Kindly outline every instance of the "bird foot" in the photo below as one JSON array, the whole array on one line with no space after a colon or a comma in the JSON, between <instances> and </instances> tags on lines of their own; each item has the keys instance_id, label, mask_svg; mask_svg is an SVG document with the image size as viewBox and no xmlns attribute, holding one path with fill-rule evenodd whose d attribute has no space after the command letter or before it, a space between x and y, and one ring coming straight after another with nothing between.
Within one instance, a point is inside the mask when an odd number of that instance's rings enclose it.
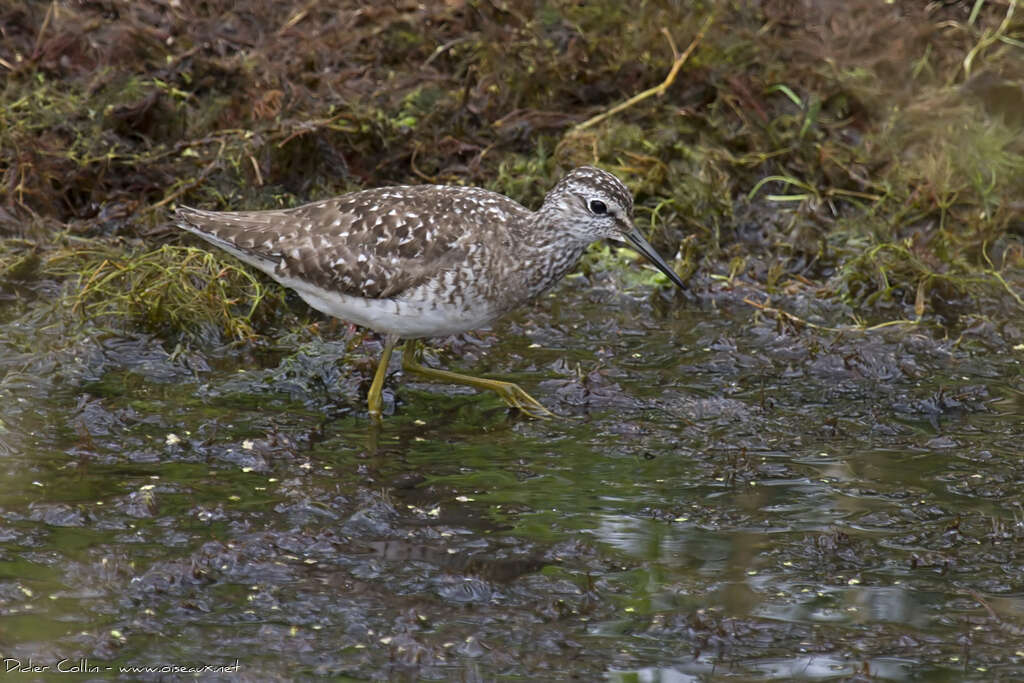
<instances>
[{"instance_id":1,"label":"bird foot","mask_svg":"<svg viewBox=\"0 0 1024 683\"><path fill-rule=\"evenodd\" d=\"M514 408L535 419L550 419L558 416L549 410L520 387L514 383L504 382L490 379L491 385L487 387L492 390L510 407Z\"/></svg>"},{"instance_id":2,"label":"bird foot","mask_svg":"<svg viewBox=\"0 0 1024 683\"><path fill-rule=\"evenodd\" d=\"M418 340L409 340L403 352L403 369L439 381L470 386L478 389L494 391L508 406L519 410L530 417L537 419L548 419L558 417L516 384L499 380L475 377L449 371L432 368L422 365L419 358L420 346Z\"/></svg>"}]
</instances>

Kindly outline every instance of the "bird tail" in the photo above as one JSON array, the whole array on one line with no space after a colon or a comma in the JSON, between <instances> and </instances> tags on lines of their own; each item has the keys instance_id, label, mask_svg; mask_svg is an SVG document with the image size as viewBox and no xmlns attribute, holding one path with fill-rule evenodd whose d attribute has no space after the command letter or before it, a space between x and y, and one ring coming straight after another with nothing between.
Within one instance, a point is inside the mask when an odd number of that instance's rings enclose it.
<instances>
[{"instance_id":1,"label":"bird tail","mask_svg":"<svg viewBox=\"0 0 1024 683\"><path fill-rule=\"evenodd\" d=\"M215 212L180 205L175 212L176 226L187 231L224 250L248 264L268 274L272 274L280 261L277 254L267 242L273 238L262 221L252 216L253 212Z\"/></svg>"}]
</instances>

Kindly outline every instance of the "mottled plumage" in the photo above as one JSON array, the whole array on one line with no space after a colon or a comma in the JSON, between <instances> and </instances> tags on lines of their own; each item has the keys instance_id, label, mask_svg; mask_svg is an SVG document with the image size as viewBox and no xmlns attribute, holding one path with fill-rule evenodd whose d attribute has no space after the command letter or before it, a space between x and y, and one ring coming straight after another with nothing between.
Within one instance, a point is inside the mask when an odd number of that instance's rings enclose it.
<instances>
[{"instance_id":1,"label":"mottled plumage","mask_svg":"<svg viewBox=\"0 0 1024 683\"><path fill-rule=\"evenodd\" d=\"M177 214L179 226L222 248L298 292L314 309L399 338L442 336L481 327L547 289L574 267L587 245L601 237L629 241L679 286L683 284L632 225L632 196L616 176L592 167L579 167L562 178L548 194L538 212L530 211L510 198L481 188L433 185L388 187L361 191L291 209L243 212L216 212L180 207Z\"/></svg>"}]
</instances>

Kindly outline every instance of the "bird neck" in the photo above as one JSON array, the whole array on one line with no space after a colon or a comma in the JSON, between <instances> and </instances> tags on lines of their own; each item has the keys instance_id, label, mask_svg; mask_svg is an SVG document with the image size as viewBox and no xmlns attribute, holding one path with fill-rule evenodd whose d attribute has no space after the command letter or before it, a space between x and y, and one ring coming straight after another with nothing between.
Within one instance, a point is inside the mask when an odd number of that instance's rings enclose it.
<instances>
[{"instance_id":1,"label":"bird neck","mask_svg":"<svg viewBox=\"0 0 1024 683\"><path fill-rule=\"evenodd\" d=\"M519 261L522 265L520 275L525 281L525 288L531 298L538 295L556 283L576 266L589 243L589 240L582 240L568 231L549 215L545 215L543 209L534 214L532 223L516 238L520 251Z\"/></svg>"},{"instance_id":2,"label":"bird neck","mask_svg":"<svg viewBox=\"0 0 1024 683\"><path fill-rule=\"evenodd\" d=\"M534 212L527 228L529 234L528 241L542 249L567 250L581 254L595 238L587 232L579 229L580 218L561 201L554 199L549 195L538 211Z\"/></svg>"}]
</instances>

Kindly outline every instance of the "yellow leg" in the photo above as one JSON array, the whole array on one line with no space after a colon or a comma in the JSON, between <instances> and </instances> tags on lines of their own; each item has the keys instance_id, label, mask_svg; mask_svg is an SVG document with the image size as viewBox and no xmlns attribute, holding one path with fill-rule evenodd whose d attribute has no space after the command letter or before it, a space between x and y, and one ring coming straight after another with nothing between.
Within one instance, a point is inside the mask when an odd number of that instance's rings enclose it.
<instances>
[{"instance_id":1,"label":"yellow leg","mask_svg":"<svg viewBox=\"0 0 1024 683\"><path fill-rule=\"evenodd\" d=\"M367 399L369 416L375 421L379 421L381 417L382 391L383 383L386 376L389 363L393 350L399 338L393 335L388 335L385 339L385 344L382 355L369 391Z\"/></svg>"},{"instance_id":2,"label":"yellow leg","mask_svg":"<svg viewBox=\"0 0 1024 683\"><path fill-rule=\"evenodd\" d=\"M481 378L428 367L420 363L420 340L407 340L403 348L402 363L404 370L420 374L428 378L448 383L467 385L478 389L494 391L509 406L515 408L532 417L539 419L555 418L555 415L516 384L504 381Z\"/></svg>"}]
</instances>

